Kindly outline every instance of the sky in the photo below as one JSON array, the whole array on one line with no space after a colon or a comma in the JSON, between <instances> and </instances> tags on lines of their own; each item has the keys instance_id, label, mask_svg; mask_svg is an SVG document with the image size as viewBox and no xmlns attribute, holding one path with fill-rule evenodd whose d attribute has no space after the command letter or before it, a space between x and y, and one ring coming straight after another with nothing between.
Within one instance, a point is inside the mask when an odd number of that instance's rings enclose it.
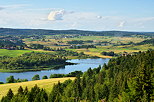
<instances>
[{"instance_id":1,"label":"sky","mask_svg":"<svg viewBox=\"0 0 154 102\"><path fill-rule=\"evenodd\" d=\"M80 30L101 31L117 30L122 31L140 31L153 32L154 30L154 0L0 0L0 28L7 28L36 29L52 29L61 30L76 29Z\"/></svg>"}]
</instances>

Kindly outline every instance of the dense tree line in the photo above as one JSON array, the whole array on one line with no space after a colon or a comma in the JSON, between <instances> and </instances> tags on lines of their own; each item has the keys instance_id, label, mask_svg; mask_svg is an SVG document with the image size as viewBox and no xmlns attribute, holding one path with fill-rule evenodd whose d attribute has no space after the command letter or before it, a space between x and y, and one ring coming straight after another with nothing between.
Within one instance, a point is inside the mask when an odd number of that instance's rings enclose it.
<instances>
[{"instance_id":1,"label":"dense tree line","mask_svg":"<svg viewBox=\"0 0 154 102\"><path fill-rule=\"evenodd\" d=\"M114 51L106 52L105 51L101 52L102 55L109 56L117 56L119 55L113 52Z\"/></svg>"},{"instance_id":2,"label":"dense tree line","mask_svg":"<svg viewBox=\"0 0 154 102\"><path fill-rule=\"evenodd\" d=\"M148 44L152 44L154 47L154 38L146 40L145 40L141 42L136 44L137 45L141 45Z\"/></svg>"},{"instance_id":3,"label":"dense tree line","mask_svg":"<svg viewBox=\"0 0 154 102\"><path fill-rule=\"evenodd\" d=\"M0 49L4 49L13 50L23 50L25 48L25 44L20 40L12 40L14 41L10 40L0 39Z\"/></svg>"},{"instance_id":4,"label":"dense tree line","mask_svg":"<svg viewBox=\"0 0 154 102\"><path fill-rule=\"evenodd\" d=\"M70 46L71 49L76 49L87 48L85 49L92 48L96 48L96 46L92 45L73 45L75 46Z\"/></svg>"},{"instance_id":5,"label":"dense tree line","mask_svg":"<svg viewBox=\"0 0 154 102\"><path fill-rule=\"evenodd\" d=\"M71 72L67 74L51 74L49 78L57 78L67 77L71 77L82 76L83 74L83 72L81 71L73 71L75 72ZM12 83L25 82L29 80L27 79L19 79L21 78L15 79L14 76L9 76L8 78L7 76L6 83ZM41 79L39 75L37 74L33 76L32 79L33 80L40 80ZM42 78L43 79L48 79L48 78L45 74ZM0 84L4 84L2 83L0 83Z\"/></svg>"},{"instance_id":6,"label":"dense tree line","mask_svg":"<svg viewBox=\"0 0 154 102\"><path fill-rule=\"evenodd\" d=\"M71 40L73 41L69 41L66 43L71 44L84 44L84 41L80 40Z\"/></svg>"},{"instance_id":7,"label":"dense tree line","mask_svg":"<svg viewBox=\"0 0 154 102\"><path fill-rule=\"evenodd\" d=\"M57 55L62 55L63 57L68 56L75 56L79 58L99 58L96 56L92 56L85 54L83 53L85 52L80 52L80 53L72 51L67 50L69 51L65 50L63 51L58 51L54 54Z\"/></svg>"},{"instance_id":8,"label":"dense tree line","mask_svg":"<svg viewBox=\"0 0 154 102\"><path fill-rule=\"evenodd\" d=\"M77 76L75 80L67 80L63 83L58 82L60 83L54 85L49 95L46 95L44 90L41 94L40 89L36 86L29 91L27 95L23 94L19 97L18 94L14 95L10 89L8 93L5 97L2 98L2 102L18 102L13 100L17 99L16 100L22 99L22 102L36 102L37 99L40 102L93 102L103 101L112 102L119 102L117 101L124 102L152 102L153 97L154 93L154 84L153 80L154 74L153 72L154 68L154 51L148 51L146 52L141 52L135 55L132 55L122 56L115 59L111 59L108 64L104 64L103 68L99 67L94 69L89 68L82 76L83 77ZM24 92L22 91L21 91L22 94ZM9 100L10 101L5 101L5 100Z\"/></svg>"},{"instance_id":9,"label":"dense tree line","mask_svg":"<svg viewBox=\"0 0 154 102\"><path fill-rule=\"evenodd\" d=\"M72 51L68 51L64 50L66 51L58 51L57 50L56 55L69 56L80 56L81 54L81 56L86 54L82 53L80 53Z\"/></svg>"},{"instance_id":10,"label":"dense tree line","mask_svg":"<svg viewBox=\"0 0 154 102\"><path fill-rule=\"evenodd\" d=\"M14 76L10 76L6 79L6 83L12 83L25 82L29 80L26 79L19 79L21 78L15 79Z\"/></svg>"},{"instance_id":11,"label":"dense tree line","mask_svg":"<svg viewBox=\"0 0 154 102\"><path fill-rule=\"evenodd\" d=\"M41 44L30 44L28 47L28 48L33 49L40 49L48 51L66 51L62 48L53 48L45 46Z\"/></svg>"},{"instance_id":12,"label":"dense tree line","mask_svg":"<svg viewBox=\"0 0 154 102\"><path fill-rule=\"evenodd\" d=\"M47 102L48 100L48 96L45 90L44 89L40 89L36 84L30 91L27 87L24 89L20 86L18 89L17 95L16 93L15 95L11 89L10 88L6 96L2 98L1 102Z\"/></svg>"},{"instance_id":13,"label":"dense tree line","mask_svg":"<svg viewBox=\"0 0 154 102\"><path fill-rule=\"evenodd\" d=\"M21 35L19 36L23 35L21 36L26 35L38 35L36 36L41 35L56 35L60 34L59 35L65 34L69 35L68 34L87 36L126 36L131 37L133 35L143 35L152 37L154 36L154 32L135 32L119 31L103 31L97 32L99 31L91 31L75 30L51 30L35 29L18 29L4 28L0 28L0 35L19 35L17 36Z\"/></svg>"},{"instance_id":14,"label":"dense tree line","mask_svg":"<svg viewBox=\"0 0 154 102\"><path fill-rule=\"evenodd\" d=\"M33 52L31 53L26 53L20 56L16 57L1 57L0 60L0 69L16 70L17 68L17 70L22 69L34 69L43 68L47 68L52 65L59 65L66 64L66 58L62 57L59 55L55 55L51 53L42 53L44 52L40 53Z\"/></svg>"},{"instance_id":15,"label":"dense tree line","mask_svg":"<svg viewBox=\"0 0 154 102\"><path fill-rule=\"evenodd\" d=\"M51 73L50 78L58 78L67 77L71 77L82 76L83 72L81 71L73 71L75 72L71 72L68 74L52 74Z\"/></svg>"},{"instance_id":16,"label":"dense tree line","mask_svg":"<svg viewBox=\"0 0 154 102\"><path fill-rule=\"evenodd\" d=\"M30 44L29 48L34 49L43 49L44 47L44 45L38 44Z\"/></svg>"}]
</instances>

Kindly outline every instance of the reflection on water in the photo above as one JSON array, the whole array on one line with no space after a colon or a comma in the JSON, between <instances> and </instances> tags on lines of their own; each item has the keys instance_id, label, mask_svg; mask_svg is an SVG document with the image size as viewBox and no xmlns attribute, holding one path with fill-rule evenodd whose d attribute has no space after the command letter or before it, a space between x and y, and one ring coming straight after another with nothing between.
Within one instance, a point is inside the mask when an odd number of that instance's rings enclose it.
<instances>
[{"instance_id":1,"label":"reflection on water","mask_svg":"<svg viewBox=\"0 0 154 102\"><path fill-rule=\"evenodd\" d=\"M108 63L109 59L103 59L100 58L96 59L77 59L67 60L67 62L77 63L79 64L73 65L66 65L66 66L59 69L54 70L50 70L36 71L30 72L14 73L1 73L0 71L0 82L5 82L7 77L11 76L12 74L15 78L15 79L19 78L22 79L26 79L31 80L31 79L34 75L39 74L41 79L43 77L41 76L47 75L48 77L52 74L67 74L74 71L83 71L83 72L87 70L89 68L95 68L99 66L99 65L103 65L104 63Z\"/></svg>"}]
</instances>

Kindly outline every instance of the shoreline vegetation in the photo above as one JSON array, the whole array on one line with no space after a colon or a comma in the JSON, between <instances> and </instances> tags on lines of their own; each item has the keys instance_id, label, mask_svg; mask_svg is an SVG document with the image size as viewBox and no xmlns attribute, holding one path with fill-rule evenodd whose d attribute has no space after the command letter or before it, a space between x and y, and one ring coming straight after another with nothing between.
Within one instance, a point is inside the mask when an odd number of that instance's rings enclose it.
<instances>
[{"instance_id":1,"label":"shoreline vegetation","mask_svg":"<svg viewBox=\"0 0 154 102\"><path fill-rule=\"evenodd\" d=\"M49 70L58 69L64 67L66 65L74 65L78 63L73 63L67 62L66 64L56 65L49 66L49 68L45 68L31 69L26 69L14 70L10 70L0 69L0 72L5 73L20 73L25 72L36 71Z\"/></svg>"},{"instance_id":2,"label":"shoreline vegetation","mask_svg":"<svg viewBox=\"0 0 154 102\"><path fill-rule=\"evenodd\" d=\"M20 72L36 71L47 70L58 69L64 67L66 65L72 65L77 63L75 63L66 62L66 60L75 59L79 59L96 58L100 58L96 56L93 56L87 55L83 53L79 53L71 51L65 51L47 52L36 52L32 51L34 52L25 53L21 55L16 57L4 56L0 56L0 63L1 69L0 67L0 72L21 73ZM13 50L13 52L15 51L17 50ZM12 51L11 49L10 51Z\"/></svg>"}]
</instances>

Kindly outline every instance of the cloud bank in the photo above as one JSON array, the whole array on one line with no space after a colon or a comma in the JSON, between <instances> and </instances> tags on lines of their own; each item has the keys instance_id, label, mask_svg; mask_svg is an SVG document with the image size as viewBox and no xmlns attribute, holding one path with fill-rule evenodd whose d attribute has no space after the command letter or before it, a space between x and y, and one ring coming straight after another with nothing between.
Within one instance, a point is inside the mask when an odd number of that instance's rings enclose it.
<instances>
[{"instance_id":1,"label":"cloud bank","mask_svg":"<svg viewBox=\"0 0 154 102\"><path fill-rule=\"evenodd\" d=\"M11 9L14 8L19 7L19 8L24 6L25 5L21 6L17 5L10 9L6 9L5 10L6 6L0 6L0 26L3 27L8 27L27 28L54 29L72 29L91 30L100 30L98 31L107 30L119 30L138 31L153 31L154 27L153 28L154 22L154 17L147 17L141 18L139 17L135 18L116 16L105 16L98 14L94 12L81 12L65 11L67 10L56 8L58 9L48 9L44 11L43 11L40 9L36 11L37 10L30 10L32 11L17 9L18 10Z\"/></svg>"}]
</instances>

